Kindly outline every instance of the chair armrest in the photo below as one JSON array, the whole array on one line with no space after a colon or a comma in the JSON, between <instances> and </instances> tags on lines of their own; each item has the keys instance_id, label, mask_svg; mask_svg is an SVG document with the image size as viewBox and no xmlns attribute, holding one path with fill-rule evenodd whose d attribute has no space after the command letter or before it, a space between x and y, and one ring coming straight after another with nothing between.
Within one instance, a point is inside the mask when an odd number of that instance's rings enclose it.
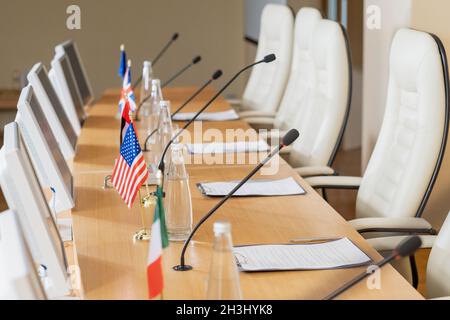
<instances>
[{"instance_id":1,"label":"chair armrest","mask_svg":"<svg viewBox=\"0 0 450 320\"><path fill-rule=\"evenodd\" d=\"M243 101L240 99L226 99L226 101L230 104L234 106L241 106L243 105Z\"/></svg>"},{"instance_id":2,"label":"chair armrest","mask_svg":"<svg viewBox=\"0 0 450 320\"><path fill-rule=\"evenodd\" d=\"M283 137L284 137L287 132L288 131L280 130L272 130L268 131L263 131L260 133L260 137L261 139L269 141L270 140L274 140L278 142Z\"/></svg>"},{"instance_id":3,"label":"chair armrest","mask_svg":"<svg viewBox=\"0 0 450 320\"><path fill-rule=\"evenodd\" d=\"M239 112L245 110L244 101L240 99L236 99L230 98L232 99L226 99L227 103L237 112Z\"/></svg>"},{"instance_id":4,"label":"chair armrest","mask_svg":"<svg viewBox=\"0 0 450 320\"><path fill-rule=\"evenodd\" d=\"M274 122L275 122L274 118L254 117L250 117L252 118L245 118L244 121L245 121L254 128L257 129L263 129L270 130L274 128Z\"/></svg>"},{"instance_id":5,"label":"chair armrest","mask_svg":"<svg viewBox=\"0 0 450 320\"><path fill-rule=\"evenodd\" d=\"M313 177L305 179L308 184L312 187L316 189L351 189L349 190L359 189L361 184L362 178L358 177L333 176L322 176L320 177Z\"/></svg>"},{"instance_id":6,"label":"chair armrest","mask_svg":"<svg viewBox=\"0 0 450 320\"><path fill-rule=\"evenodd\" d=\"M286 146L288 147L284 147L279 153L281 155L287 155L291 153L292 151L292 146Z\"/></svg>"},{"instance_id":7,"label":"chair armrest","mask_svg":"<svg viewBox=\"0 0 450 320\"><path fill-rule=\"evenodd\" d=\"M387 251L391 251L395 249L401 241L405 240L409 236L397 236L393 237L387 237L368 239L367 240L371 246L379 252ZM420 236L422 242L421 249L428 249L432 248L436 238L436 236L432 236Z\"/></svg>"},{"instance_id":8,"label":"chair armrest","mask_svg":"<svg viewBox=\"0 0 450 320\"><path fill-rule=\"evenodd\" d=\"M241 118L260 118L258 117L267 118L274 118L276 117L276 113L275 112L271 112L253 111L243 111L238 113Z\"/></svg>"},{"instance_id":9,"label":"chair armrest","mask_svg":"<svg viewBox=\"0 0 450 320\"><path fill-rule=\"evenodd\" d=\"M430 234L434 235L436 233L431 224L424 219L420 218L410 217L402 217L400 218L366 218L356 219L348 222L354 227L354 229L361 233L383 232L404 233L426 234Z\"/></svg>"},{"instance_id":10,"label":"chair armrest","mask_svg":"<svg viewBox=\"0 0 450 320\"><path fill-rule=\"evenodd\" d=\"M302 167L293 169L300 175L300 176L304 178L322 176L332 176L336 175L336 174L335 170L330 167L326 166L311 166L309 167Z\"/></svg>"},{"instance_id":11,"label":"chair armrest","mask_svg":"<svg viewBox=\"0 0 450 320\"><path fill-rule=\"evenodd\" d=\"M275 121L273 118L257 117L250 117L244 119L247 123L252 124L265 125L269 125L273 127Z\"/></svg>"}]
</instances>

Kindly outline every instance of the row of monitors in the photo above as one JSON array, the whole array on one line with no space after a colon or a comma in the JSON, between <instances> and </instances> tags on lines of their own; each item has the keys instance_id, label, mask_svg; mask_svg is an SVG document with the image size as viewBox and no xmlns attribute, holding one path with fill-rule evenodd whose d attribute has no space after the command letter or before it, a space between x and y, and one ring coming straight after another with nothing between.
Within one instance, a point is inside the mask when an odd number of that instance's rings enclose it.
<instances>
[{"instance_id":1,"label":"row of monitors","mask_svg":"<svg viewBox=\"0 0 450 320\"><path fill-rule=\"evenodd\" d=\"M63 242L55 221L56 213L74 208L73 178L66 161L74 156L78 136L86 116L85 107L93 101L93 94L76 46L71 40L56 47L56 54L51 64L51 69L48 73L41 63L35 65L28 75L28 86L23 89L19 100L16 121L6 126L4 132L4 144L0 152L0 183L10 211L0 214L0 299L30 299L59 298L66 295L70 288L67 262ZM54 191L53 212L47 202L43 188L50 188Z\"/></svg>"},{"instance_id":2,"label":"row of monitors","mask_svg":"<svg viewBox=\"0 0 450 320\"><path fill-rule=\"evenodd\" d=\"M64 297L69 291L68 266L63 243L56 224L54 215L51 211L22 137L17 123L13 122L5 126L4 137L4 144L0 152L0 183L6 200L11 211L6 214L0 214L0 270L2 276L0 286L0 299L30 299L46 297L53 298ZM38 271L46 273L38 276ZM22 249L12 251L14 247Z\"/></svg>"}]
</instances>

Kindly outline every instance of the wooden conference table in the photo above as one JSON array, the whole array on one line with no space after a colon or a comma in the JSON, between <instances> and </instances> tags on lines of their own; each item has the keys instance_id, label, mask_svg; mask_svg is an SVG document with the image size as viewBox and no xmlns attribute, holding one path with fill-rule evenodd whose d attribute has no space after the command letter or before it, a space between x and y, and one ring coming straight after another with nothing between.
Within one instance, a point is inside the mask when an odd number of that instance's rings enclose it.
<instances>
[{"instance_id":1,"label":"wooden conference table","mask_svg":"<svg viewBox=\"0 0 450 320\"><path fill-rule=\"evenodd\" d=\"M89 111L89 116L82 130L73 164L76 198L76 207L72 210L74 238L85 298L90 299L147 299L146 271L148 248L148 242L133 242L132 236L140 227L140 208L137 200L132 210L128 209L114 189L102 189L104 177L112 172L114 161L119 153L119 122L116 118L118 98L118 90L109 90ZM298 176L288 164L279 158L280 164L279 173L269 178L284 178L292 176L306 189L307 195L301 196L262 198L232 198L206 223L201 227L187 251L186 261L195 267L191 272L175 272L171 268L178 263L182 243L171 242L163 255L165 288L164 299L204 299L213 239L212 225L214 221L226 219L231 222L234 245L270 243L288 243L290 239L316 237L348 237L377 262L381 257L347 222ZM321 299L363 270L364 268L342 270L257 273L241 273L240 278L244 299ZM193 200L194 224L219 200L203 197L195 186L197 182L236 180L243 178L255 165L208 165L195 164L187 166ZM341 299L424 299L393 267L387 266L381 272L381 290L368 290L364 282L342 295ZM173 110L194 92L194 88L171 88L163 91L165 99L171 100ZM203 129L216 128L222 131L226 129L250 129L243 120L223 122L203 122ZM188 111L198 110L213 94L212 90L208 90L189 106ZM221 111L231 108L222 97L210 107L209 111ZM153 216L153 208L146 212L146 224L150 226ZM146 133L140 129L139 135L143 140Z\"/></svg>"}]
</instances>

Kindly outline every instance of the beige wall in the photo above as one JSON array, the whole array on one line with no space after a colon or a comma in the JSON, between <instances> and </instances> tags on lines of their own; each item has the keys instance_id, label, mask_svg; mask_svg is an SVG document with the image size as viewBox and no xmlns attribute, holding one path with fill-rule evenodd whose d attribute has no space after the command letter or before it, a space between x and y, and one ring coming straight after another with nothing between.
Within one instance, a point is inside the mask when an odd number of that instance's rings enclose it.
<instances>
[{"instance_id":1,"label":"beige wall","mask_svg":"<svg viewBox=\"0 0 450 320\"><path fill-rule=\"evenodd\" d=\"M14 70L26 71L36 62L41 61L48 65L53 55L53 46L71 37L77 42L97 97L106 88L121 85L117 73L119 54L119 47L122 42L126 44L127 52L134 62L134 72L141 72L143 58L152 58L176 30L181 34L177 42L155 68L158 76L164 80L182 66L188 63L194 55L201 54L205 60L173 85L200 84L219 67L225 71L221 84L244 63L245 57L243 35L243 0L132 0L128 1L118 0L45 0L33 1L25 0L3 1L0 10L0 88L12 87ZM79 4L82 12L82 28L79 32L66 30L66 7L71 4ZM241 81L227 92L240 94L245 81Z\"/></svg>"},{"instance_id":2,"label":"beige wall","mask_svg":"<svg viewBox=\"0 0 450 320\"><path fill-rule=\"evenodd\" d=\"M296 13L303 7L311 7L316 8L321 11L324 16L326 15L326 8L325 4L326 0L288 0L287 2L288 4L294 11Z\"/></svg>"},{"instance_id":3,"label":"beige wall","mask_svg":"<svg viewBox=\"0 0 450 320\"><path fill-rule=\"evenodd\" d=\"M363 47L364 55L363 70L364 68L363 84L363 100L362 163L363 169L365 169L377 140L384 114L386 99L386 94L388 85L389 59L389 55L391 42L396 30L401 27L406 27L410 24L411 6L411 0L364 0L364 9L373 4L379 6L381 10L381 30L369 30L364 25L364 43Z\"/></svg>"},{"instance_id":4,"label":"beige wall","mask_svg":"<svg viewBox=\"0 0 450 320\"><path fill-rule=\"evenodd\" d=\"M411 27L433 33L440 37L444 44L448 55L450 51L450 1L446 0L413 0L411 19ZM450 210L450 139L447 145L447 150L443 165L434 191L432 195L427 209L425 215L428 219L432 221L434 225L440 225L447 215Z\"/></svg>"}]
</instances>

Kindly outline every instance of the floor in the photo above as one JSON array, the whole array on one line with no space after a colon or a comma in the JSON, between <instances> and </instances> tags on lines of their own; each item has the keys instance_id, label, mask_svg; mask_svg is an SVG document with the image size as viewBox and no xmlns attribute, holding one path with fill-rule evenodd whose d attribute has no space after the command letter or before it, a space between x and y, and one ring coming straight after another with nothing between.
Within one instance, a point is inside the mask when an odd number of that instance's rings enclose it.
<instances>
[{"instance_id":1,"label":"floor","mask_svg":"<svg viewBox=\"0 0 450 320\"><path fill-rule=\"evenodd\" d=\"M350 220L355 218L355 203L357 192L348 190L338 191L328 191L328 198L330 203L336 210L342 214L345 219ZM356 150L352 151L340 151L335 162L334 167L341 175L360 176L361 172L361 154L360 150ZM426 292L425 279L426 264L428 260L429 250L422 250L416 256L419 273L419 290L424 296ZM0 191L0 212L7 209L1 190Z\"/></svg>"}]
</instances>

